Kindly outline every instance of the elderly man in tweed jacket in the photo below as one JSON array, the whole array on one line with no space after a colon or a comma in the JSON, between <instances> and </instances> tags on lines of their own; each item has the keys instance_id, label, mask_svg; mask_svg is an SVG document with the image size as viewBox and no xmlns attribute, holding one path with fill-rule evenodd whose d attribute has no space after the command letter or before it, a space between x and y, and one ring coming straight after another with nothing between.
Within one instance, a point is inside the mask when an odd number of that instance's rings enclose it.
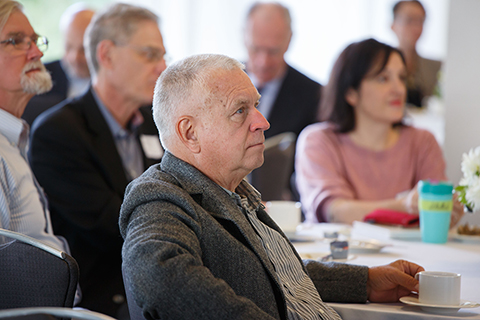
<instances>
[{"instance_id":1,"label":"elderly man in tweed jacket","mask_svg":"<svg viewBox=\"0 0 480 320\"><path fill-rule=\"evenodd\" d=\"M260 96L244 71L242 65L234 59L219 55L199 55L184 59L167 68L157 82L154 99L154 116L160 135L162 144L167 150L160 164L151 167L127 187L120 215L120 230L125 240L123 250L123 268L127 291L131 293L129 304L132 319L281 319L340 319L339 315L323 301L351 302L382 301L394 301L416 289L418 284L413 275L424 268L405 261L398 261L386 266L371 268L343 264L302 261L282 231L265 212L258 193L244 178L249 172L263 164L264 132L270 125L256 108Z\"/></svg>"}]
</instances>

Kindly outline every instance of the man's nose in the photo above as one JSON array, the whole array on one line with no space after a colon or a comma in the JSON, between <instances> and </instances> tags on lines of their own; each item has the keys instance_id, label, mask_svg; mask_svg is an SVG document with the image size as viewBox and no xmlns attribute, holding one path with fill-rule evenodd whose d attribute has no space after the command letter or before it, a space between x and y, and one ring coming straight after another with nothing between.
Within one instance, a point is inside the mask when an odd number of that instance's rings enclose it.
<instances>
[{"instance_id":1,"label":"man's nose","mask_svg":"<svg viewBox=\"0 0 480 320\"><path fill-rule=\"evenodd\" d=\"M155 71L160 75L167 67L165 58L163 58L157 63Z\"/></svg>"},{"instance_id":2,"label":"man's nose","mask_svg":"<svg viewBox=\"0 0 480 320\"><path fill-rule=\"evenodd\" d=\"M39 60L44 55L43 53L34 42L32 42L30 47L27 52L27 56L28 60Z\"/></svg>"},{"instance_id":3,"label":"man's nose","mask_svg":"<svg viewBox=\"0 0 480 320\"><path fill-rule=\"evenodd\" d=\"M252 122L251 129L253 131L260 130L265 131L269 129L270 128L270 124L259 110L255 108L254 113L254 121Z\"/></svg>"}]
</instances>

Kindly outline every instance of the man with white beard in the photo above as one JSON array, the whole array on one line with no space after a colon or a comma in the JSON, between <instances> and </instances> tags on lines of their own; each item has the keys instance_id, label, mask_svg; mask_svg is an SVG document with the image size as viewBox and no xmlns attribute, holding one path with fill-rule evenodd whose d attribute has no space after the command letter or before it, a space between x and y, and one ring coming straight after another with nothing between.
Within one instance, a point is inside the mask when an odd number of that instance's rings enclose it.
<instances>
[{"instance_id":1,"label":"man with white beard","mask_svg":"<svg viewBox=\"0 0 480 320\"><path fill-rule=\"evenodd\" d=\"M61 250L68 252L68 245L64 239L53 234L47 202L42 189L37 182L31 170L27 160L27 153L29 130L27 123L20 118L29 100L35 95L49 91L52 86L51 77L40 60L43 55L42 51L46 50L48 43L47 39L36 34L23 12L23 6L18 2L11 0L1 0L0 5L0 69L2 73L0 80L0 227L25 234L42 241Z\"/></svg>"}]
</instances>

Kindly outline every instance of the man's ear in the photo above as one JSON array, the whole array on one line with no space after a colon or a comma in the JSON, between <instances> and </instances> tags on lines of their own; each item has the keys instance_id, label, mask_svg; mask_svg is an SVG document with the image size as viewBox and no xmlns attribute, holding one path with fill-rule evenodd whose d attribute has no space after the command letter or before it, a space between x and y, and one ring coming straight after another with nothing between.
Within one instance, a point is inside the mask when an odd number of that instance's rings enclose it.
<instances>
[{"instance_id":1,"label":"man's ear","mask_svg":"<svg viewBox=\"0 0 480 320\"><path fill-rule=\"evenodd\" d=\"M349 88L346 93L345 96L345 100L353 107L355 107L357 105L359 97L358 92L359 91L352 89L354 88Z\"/></svg>"},{"instance_id":2,"label":"man's ear","mask_svg":"<svg viewBox=\"0 0 480 320\"><path fill-rule=\"evenodd\" d=\"M196 130L196 125L198 122L193 117L189 116L183 116L179 118L176 124L176 133L182 143L193 153L199 153L201 149L199 140L197 135L198 133Z\"/></svg>"},{"instance_id":3,"label":"man's ear","mask_svg":"<svg viewBox=\"0 0 480 320\"><path fill-rule=\"evenodd\" d=\"M97 46L96 53L96 57L99 65L105 68L109 69L113 66L112 59L112 50L114 49L115 45L111 40L102 40Z\"/></svg>"}]
</instances>

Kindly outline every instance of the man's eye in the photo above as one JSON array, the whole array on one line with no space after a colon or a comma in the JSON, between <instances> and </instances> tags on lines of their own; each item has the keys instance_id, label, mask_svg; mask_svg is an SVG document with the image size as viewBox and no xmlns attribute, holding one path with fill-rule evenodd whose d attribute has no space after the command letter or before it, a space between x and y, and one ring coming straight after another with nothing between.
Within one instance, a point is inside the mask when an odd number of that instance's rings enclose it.
<instances>
[{"instance_id":1,"label":"man's eye","mask_svg":"<svg viewBox=\"0 0 480 320\"><path fill-rule=\"evenodd\" d=\"M152 49L148 49L150 50L146 50L144 54L145 54L146 59L151 62L153 62L160 61L163 57L162 53L160 51Z\"/></svg>"},{"instance_id":2,"label":"man's eye","mask_svg":"<svg viewBox=\"0 0 480 320\"><path fill-rule=\"evenodd\" d=\"M241 108L237 110L236 113L237 114L243 114L244 113L244 109L242 108Z\"/></svg>"},{"instance_id":3,"label":"man's eye","mask_svg":"<svg viewBox=\"0 0 480 320\"><path fill-rule=\"evenodd\" d=\"M23 38L24 37L14 37L10 39L9 38L9 43L10 43L15 46L16 45L20 44L22 42Z\"/></svg>"},{"instance_id":4,"label":"man's eye","mask_svg":"<svg viewBox=\"0 0 480 320\"><path fill-rule=\"evenodd\" d=\"M156 56L155 52L151 51L152 50L148 50L147 52L146 50L146 58L149 60L153 60Z\"/></svg>"}]
</instances>

